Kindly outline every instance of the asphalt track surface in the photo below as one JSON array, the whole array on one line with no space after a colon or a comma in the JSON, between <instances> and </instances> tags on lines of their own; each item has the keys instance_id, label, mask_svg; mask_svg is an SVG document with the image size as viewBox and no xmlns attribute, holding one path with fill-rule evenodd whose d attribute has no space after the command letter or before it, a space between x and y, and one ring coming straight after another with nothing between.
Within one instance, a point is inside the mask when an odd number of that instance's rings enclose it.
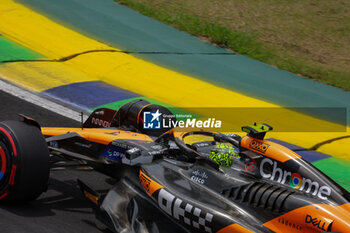
<instances>
[{"instance_id":1,"label":"asphalt track surface","mask_svg":"<svg viewBox=\"0 0 350 233\"><path fill-rule=\"evenodd\" d=\"M96 219L89 205L82 195L77 185L76 180L78 178L97 189L105 189L109 185L105 182L107 177L98 173L90 171L53 171L50 176L49 185L47 192L43 194L35 201L22 205L0 205L0 226L1 232L14 232L19 233L23 232L38 233L86 232L93 233L110 232L105 226ZM17 114L20 113L30 116L38 121L43 126L63 126L80 127L79 123L37 106L0 91L0 105L2 108L0 114L0 121L20 119Z\"/></svg>"}]
</instances>

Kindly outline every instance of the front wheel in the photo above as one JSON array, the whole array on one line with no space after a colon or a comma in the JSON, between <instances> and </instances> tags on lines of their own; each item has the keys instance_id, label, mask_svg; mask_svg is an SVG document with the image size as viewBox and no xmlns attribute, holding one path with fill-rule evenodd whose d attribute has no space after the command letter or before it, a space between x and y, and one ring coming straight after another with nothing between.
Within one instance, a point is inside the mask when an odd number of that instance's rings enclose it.
<instances>
[{"instance_id":1,"label":"front wheel","mask_svg":"<svg viewBox=\"0 0 350 233\"><path fill-rule=\"evenodd\" d=\"M47 184L49 176L49 153L46 142L40 130L37 126L26 124L28 123L13 121L0 122L0 203L18 203L30 201L35 199L43 192L47 189Z\"/></svg>"}]
</instances>

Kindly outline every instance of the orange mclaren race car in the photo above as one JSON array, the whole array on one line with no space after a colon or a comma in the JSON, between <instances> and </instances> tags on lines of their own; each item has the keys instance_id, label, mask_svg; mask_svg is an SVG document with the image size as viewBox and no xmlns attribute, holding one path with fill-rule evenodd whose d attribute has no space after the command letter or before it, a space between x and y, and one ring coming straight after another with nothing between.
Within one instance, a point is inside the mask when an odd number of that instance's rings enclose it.
<instances>
[{"instance_id":1,"label":"orange mclaren race car","mask_svg":"<svg viewBox=\"0 0 350 233\"><path fill-rule=\"evenodd\" d=\"M266 132L272 128L265 124L242 127L248 134L243 137L198 129L173 128L167 131L158 127L144 127L146 113L151 113L149 123L158 118L160 113L172 114L169 110L159 105L153 105L143 100L137 100L126 104L117 111L109 109L98 109L92 113L81 128L43 128L34 120L22 115L22 121L8 121L0 123L0 201L8 203L26 202L35 199L46 190L50 169L60 167L84 166L107 175L115 179L115 184L108 192L100 193L78 180L82 193L92 206L97 218L115 232L205 232L209 233L250 232L350 232L350 196L348 192L293 151L279 144L264 139ZM189 135L203 135L211 140L189 143L184 141Z\"/></svg>"}]
</instances>

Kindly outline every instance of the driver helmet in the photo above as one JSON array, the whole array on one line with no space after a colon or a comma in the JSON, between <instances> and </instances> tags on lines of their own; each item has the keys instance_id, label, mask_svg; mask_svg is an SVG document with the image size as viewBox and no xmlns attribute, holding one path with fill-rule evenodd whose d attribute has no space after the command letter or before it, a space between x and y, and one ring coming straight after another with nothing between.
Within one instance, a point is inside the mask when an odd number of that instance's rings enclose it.
<instances>
[{"instance_id":1,"label":"driver helmet","mask_svg":"<svg viewBox=\"0 0 350 233\"><path fill-rule=\"evenodd\" d=\"M239 156L237 150L232 146L225 144L216 144L213 149L212 148L209 154L209 159L210 159L215 162L220 166L226 167L230 167L232 164L232 159L235 158L239 158Z\"/></svg>"}]
</instances>

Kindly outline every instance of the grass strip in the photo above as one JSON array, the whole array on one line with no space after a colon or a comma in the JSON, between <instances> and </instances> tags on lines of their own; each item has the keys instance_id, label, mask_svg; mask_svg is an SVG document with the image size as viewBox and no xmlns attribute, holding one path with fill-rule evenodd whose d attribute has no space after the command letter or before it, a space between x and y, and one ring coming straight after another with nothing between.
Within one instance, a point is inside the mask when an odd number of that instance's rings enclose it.
<instances>
[{"instance_id":1,"label":"grass strip","mask_svg":"<svg viewBox=\"0 0 350 233\"><path fill-rule=\"evenodd\" d=\"M154 9L151 4L147 5L130 0L115 0L116 2L127 6L145 15L150 17L205 40L216 45L263 62L278 68L284 70L331 85L350 91L350 73L340 71L330 68L326 68L317 64L308 64L304 58L292 56L277 50L273 45L263 43L257 39L257 35L241 31L236 31L224 26L194 15L190 15L182 12L167 12Z\"/></svg>"}]
</instances>

